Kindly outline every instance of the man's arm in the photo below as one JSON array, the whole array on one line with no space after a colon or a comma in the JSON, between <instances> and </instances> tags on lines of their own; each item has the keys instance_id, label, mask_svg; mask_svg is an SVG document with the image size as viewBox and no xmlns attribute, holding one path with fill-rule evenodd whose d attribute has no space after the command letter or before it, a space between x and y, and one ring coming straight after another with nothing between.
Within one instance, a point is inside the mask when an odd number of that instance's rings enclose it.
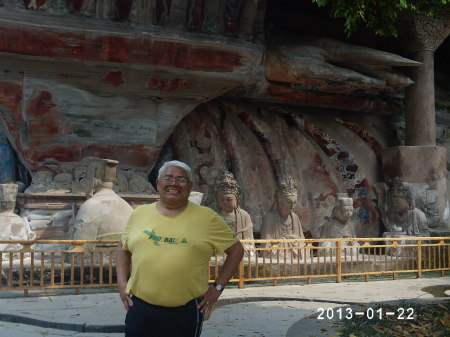
<instances>
[{"instance_id":1,"label":"man's arm","mask_svg":"<svg viewBox=\"0 0 450 337\"><path fill-rule=\"evenodd\" d=\"M216 284L220 284L223 288L235 273L243 257L244 253L244 249L241 243L238 241L227 249L225 250L226 258L222 267L215 281ZM221 294L221 291L219 291L214 287L209 287L198 307L203 313L206 310L210 310Z\"/></svg>"},{"instance_id":2,"label":"man's arm","mask_svg":"<svg viewBox=\"0 0 450 337\"><path fill-rule=\"evenodd\" d=\"M244 253L244 249L241 243L238 241L226 250L225 249L226 258L222 267L214 283L220 284L224 287L235 273L243 257Z\"/></svg>"},{"instance_id":3,"label":"man's arm","mask_svg":"<svg viewBox=\"0 0 450 337\"><path fill-rule=\"evenodd\" d=\"M133 304L133 303L130 297L126 292L127 283L128 281L128 277L131 267L131 253L127 250L123 249L121 241L120 240L118 246L116 250L116 271L118 287L119 294L122 301L126 310L130 310L129 309Z\"/></svg>"}]
</instances>

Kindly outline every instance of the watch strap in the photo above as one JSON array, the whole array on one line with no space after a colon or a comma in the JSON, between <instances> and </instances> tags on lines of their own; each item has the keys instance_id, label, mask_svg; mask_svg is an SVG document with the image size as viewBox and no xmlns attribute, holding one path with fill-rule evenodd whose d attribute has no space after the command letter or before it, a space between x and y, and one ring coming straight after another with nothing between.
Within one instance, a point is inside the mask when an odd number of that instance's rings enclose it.
<instances>
[{"instance_id":1,"label":"watch strap","mask_svg":"<svg viewBox=\"0 0 450 337\"><path fill-rule=\"evenodd\" d=\"M216 289L217 290L222 292L223 291L225 287L221 285L214 282L213 285Z\"/></svg>"}]
</instances>

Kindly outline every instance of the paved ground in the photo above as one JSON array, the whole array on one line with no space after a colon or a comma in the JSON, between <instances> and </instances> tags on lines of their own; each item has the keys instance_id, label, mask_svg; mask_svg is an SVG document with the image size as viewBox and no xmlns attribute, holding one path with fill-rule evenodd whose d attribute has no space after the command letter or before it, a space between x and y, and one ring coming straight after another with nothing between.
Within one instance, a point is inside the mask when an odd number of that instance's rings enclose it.
<instances>
[{"instance_id":1,"label":"paved ground","mask_svg":"<svg viewBox=\"0 0 450 337\"><path fill-rule=\"evenodd\" d=\"M351 304L410 299L432 299L433 295L420 289L431 286L444 286L450 288L450 277L436 277L434 278L409 279L343 283L331 283L266 286L248 286L244 289L228 287L221 297L221 304L204 324L202 337L269 337L330 336L332 331L330 319L326 320L326 310ZM79 296L67 291L49 292L32 292L29 297L23 298L21 292L12 292L0 291L0 337L57 337L61 336L80 337L114 337L123 336L123 325L125 313L116 292L95 292L85 290ZM322 309L324 313L325 319L321 320L311 315L319 315Z\"/></svg>"}]
</instances>

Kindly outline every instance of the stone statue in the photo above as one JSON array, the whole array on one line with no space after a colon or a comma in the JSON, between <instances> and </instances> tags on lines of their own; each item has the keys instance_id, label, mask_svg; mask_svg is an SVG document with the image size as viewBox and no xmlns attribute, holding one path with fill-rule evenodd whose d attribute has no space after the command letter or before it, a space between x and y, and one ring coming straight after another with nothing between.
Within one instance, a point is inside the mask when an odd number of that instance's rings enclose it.
<instances>
[{"instance_id":1,"label":"stone statue","mask_svg":"<svg viewBox=\"0 0 450 337\"><path fill-rule=\"evenodd\" d=\"M323 225L320 230L320 238L351 238L356 237L353 226L352 217L354 209L353 206L353 199L346 196L346 194L337 194L336 201L332 214L332 218ZM335 247L337 243L330 241L319 242L319 246L324 247ZM348 241L350 242L343 241L341 246L359 246L359 243L355 241Z\"/></svg>"},{"instance_id":2,"label":"stone statue","mask_svg":"<svg viewBox=\"0 0 450 337\"><path fill-rule=\"evenodd\" d=\"M253 240L253 225L249 214L239 206L240 187L236 181L232 173L225 171L216 178L216 194L219 206L219 213L225 220L236 234L239 239Z\"/></svg>"},{"instance_id":3,"label":"stone statue","mask_svg":"<svg viewBox=\"0 0 450 337\"><path fill-rule=\"evenodd\" d=\"M378 195L378 204L386 231L392 233L403 232L409 236L429 236L429 231L425 214L422 211L415 207L414 199L411 191L407 184L401 181L401 179L397 177L387 182L387 184L377 184L373 186Z\"/></svg>"},{"instance_id":4,"label":"stone statue","mask_svg":"<svg viewBox=\"0 0 450 337\"><path fill-rule=\"evenodd\" d=\"M338 238L355 237L355 235L352 223L353 207L353 199L348 197L343 196L338 194L335 205L334 210L333 208L332 218L326 222L321 228L320 233L320 238Z\"/></svg>"},{"instance_id":5,"label":"stone statue","mask_svg":"<svg viewBox=\"0 0 450 337\"><path fill-rule=\"evenodd\" d=\"M276 200L277 208L264 215L262 222L261 233L261 239L304 239L304 236L301 223L299 217L293 211L294 206L297 201L297 188L294 180L291 176L282 181L281 185L276 194ZM280 243L280 247L302 247L306 245L305 243L289 242L284 243ZM309 254L309 250L303 250L299 252L305 252L305 256L300 257L307 258ZM266 243L264 247L270 247L271 243ZM293 250L294 256L297 256L297 251Z\"/></svg>"},{"instance_id":6,"label":"stone statue","mask_svg":"<svg viewBox=\"0 0 450 337\"><path fill-rule=\"evenodd\" d=\"M36 234L31 229L29 224L26 218L23 218L14 213L18 188L18 185L14 184L0 184L0 240L35 240ZM22 246L15 244L4 244L0 246L0 250L11 250L20 249Z\"/></svg>"},{"instance_id":7,"label":"stone statue","mask_svg":"<svg viewBox=\"0 0 450 337\"><path fill-rule=\"evenodd\" d=\"M227 223L240 240L254 240L253 231L253 224L249 214L239 206L240 188L232 173L227 171L224 171L216 177L216 195L219 207L219 214ZM255 248L254 244L246 243L245 242L244 247L251 248ZM254 251L251 251L250 256L254 256Z\"/></svg>"},{"instance_id":8,"label":"stone statue","mask_svg":"<svg viewBox=\"0 0 450 337\"><path fill-rule=\"evenodd\" d=\"M122 232L132 211L132 207L112 190L116 173L117 161L105 159L95 159L88 164L87 175L88 187L86 191L87 196L91 196L87 201L82 204L77 214L71 229L69 227L69 238L80 240L114 240L119 239Z\"/></svg>"}]
</instances>

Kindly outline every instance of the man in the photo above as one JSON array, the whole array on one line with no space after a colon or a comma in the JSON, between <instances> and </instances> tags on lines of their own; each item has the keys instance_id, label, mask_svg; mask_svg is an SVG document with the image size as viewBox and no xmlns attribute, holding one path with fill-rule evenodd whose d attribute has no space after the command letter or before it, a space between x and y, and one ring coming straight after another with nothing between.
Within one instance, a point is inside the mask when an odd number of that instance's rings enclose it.
<instances>
[{"instance_id":1,"label":"man","mask_svg":"<svg viewBox=\"0 0 450 337\"><path fill-rule=\"evenodd\" d=\"M229 280L236 270L243 256L243 248L234 234L220 216L209 208L197 205L188 200L192 187L192 170L184 163L177 161L171 161L164 164L159 171L157 182L157 189L161 197L157 203L139 206L130 217L117 249L117 279L120 296L127 312L125 337L195 337L200 336L204 312L211 310ZM224 251L227 255L222 268L213 285L208 287L207 273L211 256L216 251L220 253ZM130 270L132 275L127 281Z\"/></svg>"}]
</instances>

